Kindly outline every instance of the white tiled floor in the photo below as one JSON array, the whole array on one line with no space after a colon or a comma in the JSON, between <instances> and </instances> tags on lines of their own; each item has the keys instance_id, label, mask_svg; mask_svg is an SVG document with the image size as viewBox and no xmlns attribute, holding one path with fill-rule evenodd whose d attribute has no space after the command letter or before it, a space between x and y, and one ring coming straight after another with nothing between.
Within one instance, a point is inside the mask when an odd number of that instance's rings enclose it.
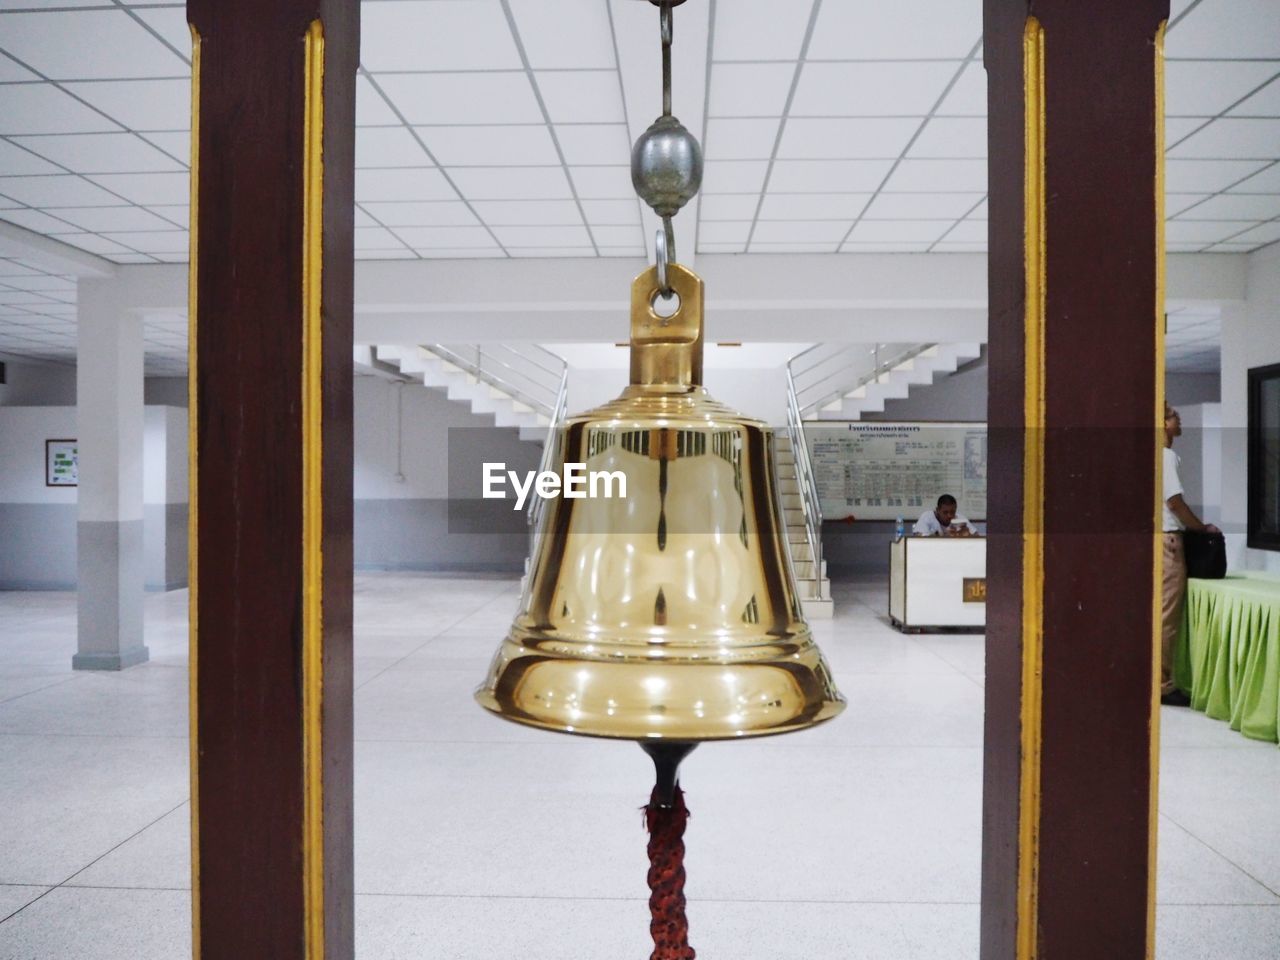
<instances>
[{"instance_id":1,"label":"white tiled floor","mask_svg":"<svg viewBox=\"0 0 1280 960\"><path fill-rule=\"evenodd\" d=\"M511 616L518 584L504 579L371 575L356 580L356 813L357 948L361 960L615 960L648 955L645 838L638 813L651 785L651 766L634 746L536 732L489 718L469 698ZM972 960L978 953L983 654L980 636L902 636L885 625L880 585L837 584L837 618L814 626L851 706L841 719L811 732L774 740L702 746L682 773L693 814L686 840L692 940L701 957L743 960ZM0 593L0 960L179 960L188 954L189 894L185 591L147 597L149 663L121 674L71 674L75 605L71 594ZM1253 742L1190 710L1164 711L1158 960L1275 960L1280 950L1280 748Z\"/></svg>"}]
</instances>

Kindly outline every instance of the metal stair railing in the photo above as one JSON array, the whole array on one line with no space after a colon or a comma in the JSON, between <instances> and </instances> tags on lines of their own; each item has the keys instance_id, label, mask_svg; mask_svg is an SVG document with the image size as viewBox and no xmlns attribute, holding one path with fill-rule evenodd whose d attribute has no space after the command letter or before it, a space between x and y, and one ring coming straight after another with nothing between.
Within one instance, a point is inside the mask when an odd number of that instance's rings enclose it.
<instances>
[{"instance_id":1,"label":"metal stair railing","mask_svg":"<svg viewBox=\"0 0 1280 960\"><path fill-rule=\"evenodd\" d=\"M519 349L502 344L423 344L424 350L458 368L471 376L528 407L536 413L549 419L553 418L568 366L561 357L536 344L524 344Z\"/></svg>"},{"instance_id":2,"label":"metal stair railing","mask_svg":"<svg viewBox=\"0 0 1280 960\"><path fill-rule=\"evenodd\" d=\"M829 344L816 344L789 359L786 368L793 379L801 413L806 414L845 397L857 390L879 380L906 362L933 348L936 344L902 344L876 344L869 348L864 344L837 346Z\"/></svg>"},{"instance_id":3,"label":"metal stair railing","mask_svg":"<svg viewBox=\"0 0 1280 960\"><path fill-rule=\"evenodd\" d=\"M818 491L804 433L803 421L794 378L789 364L787 370L787 428L790 439L797 480L805 522L806 533L813 564L812 599L822 599L821 583L823 574L821 528L822 519Z\"/></svg>"},{"instance_id":4,"label":"metal stair railing","mask_svg":"<svg viewBox=\"0 0 1280 960\"><path fill-rule=\"evenodd\" d=\"M567 414L568 368L566 363L561 375L556 397L549 418L549 424L538 469L540 473L554 470L559 466L560 456L559 441L560 429ZM533 556L538 526L547 500L540 496L532 496L526 513L530 546L529 557Z\"/></svg>"}]
</instances>

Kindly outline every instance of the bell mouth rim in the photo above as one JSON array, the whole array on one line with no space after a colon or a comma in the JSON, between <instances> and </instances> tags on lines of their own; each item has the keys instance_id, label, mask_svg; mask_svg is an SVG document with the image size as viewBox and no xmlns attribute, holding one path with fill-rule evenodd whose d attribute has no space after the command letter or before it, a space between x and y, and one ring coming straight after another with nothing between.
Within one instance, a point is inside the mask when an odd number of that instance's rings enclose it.
<instances>
[{"instance_id":1,"label":"bell mouth rim","mask_svg":"<svg viewBox=\"0 0 1280 960\"><path fill-rule=\"evenodd\" d=\"M716 732L714 726L706 733L673 733L669 735L655 732L631 733L622 732L614 733L590 729L579 729L558 720L545 719L528 713L505 710L488 685L482 685L473 695L476 703L497 718L524 726L565 735L612 741L649 742L659 740L673 742L721 742L754 739L800 732L826 723L843 713L848 702L841 696L821 701L817 710L808 715L802 714L786 722L767 727L754 727Z\"/></svg>"}]
</instances>

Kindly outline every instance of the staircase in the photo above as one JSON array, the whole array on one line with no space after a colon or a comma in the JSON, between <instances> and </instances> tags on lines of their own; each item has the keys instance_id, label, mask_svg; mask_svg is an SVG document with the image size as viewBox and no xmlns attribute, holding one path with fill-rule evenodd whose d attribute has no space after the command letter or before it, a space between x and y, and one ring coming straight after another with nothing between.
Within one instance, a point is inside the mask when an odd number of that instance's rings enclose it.
<instances>
[{"instance_id":1,"label":"staircase","mask_svg":"<svg viewBox=\"0 0 1280 960\"><path fill-rule=\"evenodd\" d=\"M817 405L817 419L858 420L863 413L884 412L886 400L907 398L914 386L931 385L937 376L954 373L962 364L981 356L981 345L976 343L949 343L927 345L903 351L882 365L877 364L869 376L861 377L856 386Z\"/></svg>"},{"instance_id":2,"label":"staircase","mask_svg":"<svg viewBox=\"0 0 1280 960\"><path fill-rule=\"evenodd\" d=\"M543 443L558 409L563 403L566 365L563 359L535 344L523 344L519 350L502 344L468 345L433 344L418 346L379 345L355 347L356 366L400 374L444 392L449 399L468 404L473 413L492 416L496 426L517 428L521 440Z\"/></svg>"},{"instance_id":3,"label":"staircase","mask_svg":"<svg viewBox=\"0 0 1280 960\"><path fill-rule=\"evenodd\" d=\"M778 432L775 437L776 469L788 545L804 614L807 619L831 619L833 615L833 604L825 563L820 557L820 543L816 545L810 542L809 526L806 521L805 506L791 436L786 432Z\"/></svg>"}]
</instances>

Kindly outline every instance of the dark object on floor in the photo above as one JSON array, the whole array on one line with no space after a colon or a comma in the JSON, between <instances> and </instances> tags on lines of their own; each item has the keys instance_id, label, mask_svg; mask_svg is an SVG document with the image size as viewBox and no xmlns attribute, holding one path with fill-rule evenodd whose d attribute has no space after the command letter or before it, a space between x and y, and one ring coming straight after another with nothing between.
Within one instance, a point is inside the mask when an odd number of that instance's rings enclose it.
<instances>
[{"instance_id":1,"label":"dark object on floor","mask_svg":"<svg viewBox=\"0 0 1280 960\"><path fill-rule=\"evenodd\" d=\"M1188 694L1180 690L1175 690L1161 696L1161 704L1166 706L1181 707L1191 707L1191 699Z\"/></svg>"},{"instance_id":2,"label":"dark object on floor","mask_svg":"<svg viewBox=\"0 0 1280 960\"><path fill-rule=\"evenodd\" d=\"M1210 533L1199 531L1187 530L1183 532L1188 577L1200 579L1221 579L1225 577L1227 566L1225 539L1222 533Z\"/></svg>"}]
</instances>

